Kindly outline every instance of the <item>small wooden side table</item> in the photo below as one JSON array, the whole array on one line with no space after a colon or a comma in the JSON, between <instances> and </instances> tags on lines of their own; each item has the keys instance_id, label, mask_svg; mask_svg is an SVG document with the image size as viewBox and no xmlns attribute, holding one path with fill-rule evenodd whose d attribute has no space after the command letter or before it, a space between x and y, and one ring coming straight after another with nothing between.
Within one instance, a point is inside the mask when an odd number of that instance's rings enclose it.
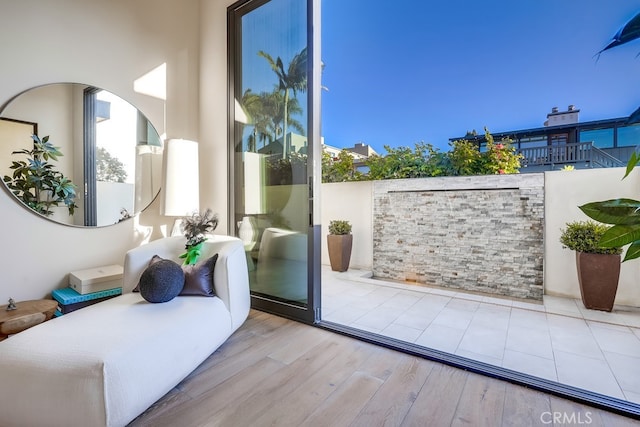
<instances>
[{"instance_id":1,"label":"small wooden side table","mask_svg":"<svg viewBox=\"0 0 640 427\"><path fill-rule=\"evenodd\" d=\"M8 335L18 333L52 318L58 305L56 300L30 300L16 303L16 310L6 311L7 305L0 306L0 341L6 339Z\"/></svg>"}]
</instances>

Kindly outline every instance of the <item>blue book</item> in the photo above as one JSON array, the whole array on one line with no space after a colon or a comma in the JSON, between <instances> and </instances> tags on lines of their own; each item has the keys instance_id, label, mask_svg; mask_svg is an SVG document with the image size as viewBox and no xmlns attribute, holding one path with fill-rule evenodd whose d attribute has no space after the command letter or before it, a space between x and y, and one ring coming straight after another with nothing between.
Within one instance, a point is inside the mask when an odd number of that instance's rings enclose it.
<instances>
[{"instance_id":1,"label":"blue book","mask_svg":"<svg viewBox=\"0 0 640 427\"><path fill-rule=\"evenodd\" d=\"M118 296L123 292L121 287L85 294L81 294L69 287L65 288L52 291L52 297L62 305L66 305L110 297Z\"/></svg>"}]
</instances>

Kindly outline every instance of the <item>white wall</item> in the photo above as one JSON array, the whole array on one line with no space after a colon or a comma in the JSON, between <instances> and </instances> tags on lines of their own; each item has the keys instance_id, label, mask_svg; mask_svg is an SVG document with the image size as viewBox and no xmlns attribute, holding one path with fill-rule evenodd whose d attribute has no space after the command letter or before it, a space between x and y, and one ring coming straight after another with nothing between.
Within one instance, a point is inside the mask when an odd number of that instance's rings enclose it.
<instances>
[{"instance_id":1,"label":"white wall","mask_svg":"<svg viewBox=\"0 0 640 427\"><path fill-rule=\"evenodd\" d=\"M97 192L97 206L96 210L97 214L97 224L116 224L122 217L121 211L125 208L128 213L134 213L133 205L135 188L133 183L96 181Z\"/></svg>"},{"instance_id":2,"label":"white wall","mask_svg":"<svg viewBox=\"0 0 640 427\"><path fill-rule=\"evenodd\" d=\"M575 263L575 252L562 248L559 241L561 230L568 222L589 219L577 206L591 202L623 197L638 199L640 195L640 170L635 170L626 180L620 181L624 174L624 168L614 168L610 169L591 169L568 171L545 172L545 255L544 274L545 294L580 298L580 294ZM622 263L619 285L615 304L640 306L640 259Z\"/></svg>"},{"instance_id":3,"label":"white wall","mask_svg":"<svg viewBox=\"0 0 640 427\"><path fill-rule=\"evenodd\" d=\"M209 207L219 214L220 223L216 232L223 234L235 234L234 225L229 224L228 211L229 202L228 179L229 174L228 161L227 130L228 126L227 101L227 7L234 3L234 0L201 0L200 55L200 96L199 100L200 122L200 183L201 187L200 202L202 207Z\"/></svg>"},{"instance_id":4,"label":"white wall","mask_svg":"<svg viewBox=\"0 0 640 427\"><path fill-rule=\"evenodd\" d=\"M371 271L373 260L373 181L363 181L361 182L331 183L322 184L321 191L321 219L322 227L321 231L322 245L322 264L329 264L328 252L325 237L328 233L328 225L331 220L347 220L352 224L353 243L350 267Z\"/></svg>"},{"instance_id":5,"label":"white wall","mask_svg":"<svg viewBox=\"0 0 640 427\"><path fill-rule=\"evenodd\" d=\"M224 213L227 204L213 205L213 201L226 200L226 168L208 167L212 158L226 166L226 150L219 150L221 141L226 141L226 74L219 69L226 69L226 5L216 1L204 2L207 15L201 17L199 0L143 0L129 1L73 0L0 0L0 55L3 64L0 82L0 105L21 91L35 86L55 82L76 82L90 84L109 90L138 107L156 127L161 135L199 140L200 132L199 96L200 84L200 21L206 24L205 36L216 39L205 44L216 48L208 53L207 59L216 69L207 68L209 85L207 97L215 99L216 109L203 111L212 116L211 129L201 141L201 168L208 180L202 187L202 205ZM160 217L158 198L139 218L109 227L92 229L60 225L37 216L16 202L6 190L0 192L0 209L3 227L0 249L0 305L11 297L18 301L44 297L53 289L65 286L68 271L122 262L125 251L141 242L162 236L173 219ZM167 100L165 110L160 112L151 98L133 92L133 81L163 63L167 63ZM223 186L225 196L210 196L220 190L207 188L206 184L213 181Z\"/></svg>"},{"instance_id":6,"label":"white wall","mask_svg":"<svg viewBox=\"0 0 640 427\"><path fill-rule=\"evenodd\" d=\"M545 214L544 237L545 248L544 265L544 286L545 294L576 298L580 298L574 252L563 248L559 241L561 230L567 222L589 219L577 207L588 202L624 197L640 199L640 169L636 170L625 180L621 180L624 174L624 167L610 169L588 169L569 171L545 172ZM365 181L359 182L322 184L322 264L329 264L325 236L328 232L328 222L333 219L347 219L353 224L354 243L351 263L351 267L372 270L373 194L375 182ZM622 264L616 304L640 307L640 260L634 260Z\"/></svg>"}]
</instances>

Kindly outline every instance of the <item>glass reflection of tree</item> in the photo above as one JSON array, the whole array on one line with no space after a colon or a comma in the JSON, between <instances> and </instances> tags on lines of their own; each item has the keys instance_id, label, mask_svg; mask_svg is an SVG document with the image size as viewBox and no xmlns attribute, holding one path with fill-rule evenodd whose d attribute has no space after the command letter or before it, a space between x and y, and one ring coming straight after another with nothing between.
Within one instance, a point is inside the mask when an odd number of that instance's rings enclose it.
<instances>
[{"instance_id":1,"label":"glass reflection of tree","mask_svg":"<svg viewBox=\"0 0 640 427\"><path fill-rule=\"evenodd\" d=\"M124 183L127 177L127 172L125 171L124 164L117 158L113 156L103 147L97 147L96 158L96 181Z\"/></svg>"},{"instance_id":2,"label":"glass reflection of tree","mask_svg":"<svg viewBox=\"0 0 640 427\"><path fill-rule=\"evenodd\" d=\"M243 95L241 102L246 112L252 119L253 131L248 138L248 151L256 153L259 142L263 147L273 142L283 133L284 111L284 98L282 93L277 88L272 92L262 92L259 94L252 93L251 89L247 89ZM291 117L294 114L302 114L303 110L297 98L292 98L288 100L287 117L287 126L293 128L301 135L305 135L305 129L301 122Z\"/></svg>"},{"instance_id":3,"label":"glass reflection of tree","mask_svg":"<svg viewBox=\"0 0 640 427\"><path fill-rule=\"evenodd\" d=\"M282 59L278 57L274 60L271 55L263 51L259 51L258 55L265 58L278 78L278 83L274 92L267 96L262 97L263 103L263 114L271 118L271 123L266 124L268 129L272 131L276 138L279 133L277 124L282 123L283 146L282 153L282 158L286 160L288 153L288 145L287 140L288 126L292 126L302 133L304 133L304 128L299 122L291 120L290 116L292 112L297 112L301 113L302 109L297 101L297 96L298 92L306 93L307 87L307 50L305 46L298 54L294 55L287 68L285 69Z\"/></svg>"}]
</instances>

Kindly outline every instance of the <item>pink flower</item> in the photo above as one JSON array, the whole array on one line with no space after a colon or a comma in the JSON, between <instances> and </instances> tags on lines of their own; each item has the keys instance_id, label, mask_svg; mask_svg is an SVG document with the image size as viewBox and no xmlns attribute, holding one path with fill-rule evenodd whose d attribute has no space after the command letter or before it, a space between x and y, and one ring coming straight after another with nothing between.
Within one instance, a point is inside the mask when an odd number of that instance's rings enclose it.
<instances>
[{"instance_id":1,"label":"pink flower","mask_svg":"<svg viewBox=\"0 0 640 427\"><path fill-rule=\"evenodd\" d=\"M496 147L498 149L503 149L504 147L504 145L502 144L496 144L495 148Z\"/></svg>"},{"instance_id":2,"label":"pink flower","mask_svg":"<svg viewBox=\"0 0 640 427\"><path fill-rule=\"evenodd\" d=\"M499 169L499 174L504 174L506 173L504 169Z\"/></svg>"}]
</instances>

